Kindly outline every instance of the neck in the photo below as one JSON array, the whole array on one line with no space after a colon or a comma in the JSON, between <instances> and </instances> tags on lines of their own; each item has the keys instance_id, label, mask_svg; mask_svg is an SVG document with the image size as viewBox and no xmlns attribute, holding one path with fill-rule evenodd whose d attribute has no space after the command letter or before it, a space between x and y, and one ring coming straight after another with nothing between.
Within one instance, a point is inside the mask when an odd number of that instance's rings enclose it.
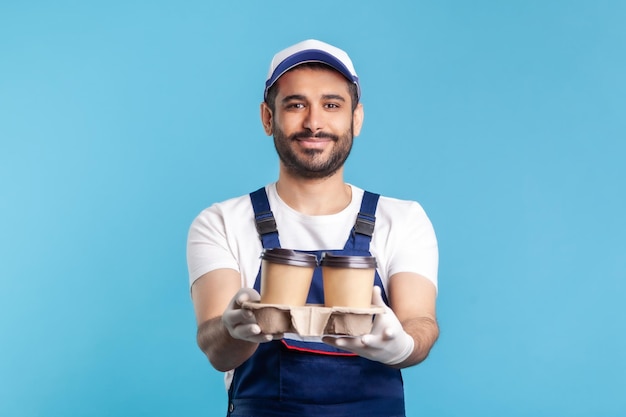
<instances>
[{"instance_id":1,"label":"neck","mask_svg":"<svg viewBox=\"0 0 626 417\"><path fill-rule=\"evenodd\" d=\"M319 179L308 179L296 178L286 173L281 169L280 175L276 185L279 196L286 204L295 210L307 215L327 215L337 213L344 209L350 204L352 196L352 188L343 181L343 169L341 169L330 177Z\"/></svg>"}]
</instances>

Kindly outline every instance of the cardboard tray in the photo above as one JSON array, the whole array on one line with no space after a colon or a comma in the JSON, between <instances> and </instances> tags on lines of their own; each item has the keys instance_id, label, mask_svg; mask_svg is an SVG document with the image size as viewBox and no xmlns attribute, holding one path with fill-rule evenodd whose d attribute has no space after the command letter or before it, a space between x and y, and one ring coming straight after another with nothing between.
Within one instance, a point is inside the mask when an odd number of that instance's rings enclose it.
<instances>
[{"instance_id":1,"label":"cardboard tray","mask_svg":"<svg viewBox=\"0 0 626 417\"><path fill-rule=\"evenodd\" d=\"M341 336L359 336L369 333L372 327L373 317L384 312L383 307L373 306L366 308L326 307L319 305L292 306L277 304L262 304L248 301L243 303L242 308L252 310L263 333L273 334L294 333L304 337L328 335Z\"/></svg>"}]
</instances>

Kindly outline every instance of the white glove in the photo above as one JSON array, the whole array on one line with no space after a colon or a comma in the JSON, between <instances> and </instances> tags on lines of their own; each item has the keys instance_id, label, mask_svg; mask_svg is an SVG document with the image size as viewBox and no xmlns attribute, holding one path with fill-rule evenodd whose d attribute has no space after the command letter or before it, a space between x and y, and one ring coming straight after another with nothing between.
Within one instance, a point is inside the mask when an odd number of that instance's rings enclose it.
<instances>
[{"instance_id":1,"label":"white glove","mask_svg":"<svg viewBox=\"0 0 626 417\"><path fill-rule=\"evenodd\" d=\"M337 338L325 337L322 340L326 343L357 354L368 359L380 362L389 365L394 365L402 362L410 356L414 348L414 340L409 334L405 332L400 322L392 310L383 301L380 287L375 286L373 290L372 300L372 304L384 308L384 313L375 316L371 332L360 337L341 337Z\"/></svg>"},{"instance_id":2,"label":"white glove","mask_svg":"<svg viewBox=\"0 0 626 417\"><path fill-rule=\"evenodd\" d=\"M222 315L222 322L230 334L233 338L255 343L261 343L271 341L274 337L270 334L263 334L260 327L257 323L256 318L252 311L240 308L242 304L247 301L256 301L260 300L260 296L258 292L252 288L241 288L231 300L228 306Z\"/></svg>"}]
</instances>

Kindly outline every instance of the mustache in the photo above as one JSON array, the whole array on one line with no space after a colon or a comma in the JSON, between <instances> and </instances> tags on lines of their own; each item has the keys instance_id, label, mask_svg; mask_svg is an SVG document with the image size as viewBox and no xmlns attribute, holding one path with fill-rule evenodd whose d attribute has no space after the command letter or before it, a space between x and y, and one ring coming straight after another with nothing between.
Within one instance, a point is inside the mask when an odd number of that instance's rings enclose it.
<instances>
[{"instance_id":1,"label":"mustache","mask_svg":"<svg viewBox=\"0 0 626 417\"><path fill-rule=\"evenodd\" d=\"M314 134L311 132L305 131L297 132L289 136L289 140L297 140L311 138L311 137L316 138L321 138L330 139L336 142L340 139L338 136L330 133L324 132L318 132Z\"/></svg>"}]
</instances>

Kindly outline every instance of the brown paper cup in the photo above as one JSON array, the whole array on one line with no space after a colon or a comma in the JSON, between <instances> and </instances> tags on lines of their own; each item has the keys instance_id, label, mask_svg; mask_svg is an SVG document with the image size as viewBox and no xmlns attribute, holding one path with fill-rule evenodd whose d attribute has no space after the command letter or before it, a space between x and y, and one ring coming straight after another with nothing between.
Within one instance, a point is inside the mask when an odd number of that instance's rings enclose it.
<instances>
[{"instance_id":1,"label":"brown paper cup","mask_svg":"<svg viewBox=\"0 0 626 417\"><path fill-rule=\"evenodd\" d=\"M333 255L329 253L325 253L321 261L323 278L325 306L332 307L367 308L371 306L372 290L374 284L376 261L374 257L370 256L349 256Z\"/></svg>"},{"instance_id":2,"label":"brown paper cup","mask_svg":"<svg viewBox=\"0 0 626 417\"><path fill-rule=\"evenodd\" d=\"M277 248L265 250L262 255L260 302L264 304L278 304L296 306L301 306L305 305L317 260L315 255L298 252L288 249Z\"/></svg>"}]
</instances>

